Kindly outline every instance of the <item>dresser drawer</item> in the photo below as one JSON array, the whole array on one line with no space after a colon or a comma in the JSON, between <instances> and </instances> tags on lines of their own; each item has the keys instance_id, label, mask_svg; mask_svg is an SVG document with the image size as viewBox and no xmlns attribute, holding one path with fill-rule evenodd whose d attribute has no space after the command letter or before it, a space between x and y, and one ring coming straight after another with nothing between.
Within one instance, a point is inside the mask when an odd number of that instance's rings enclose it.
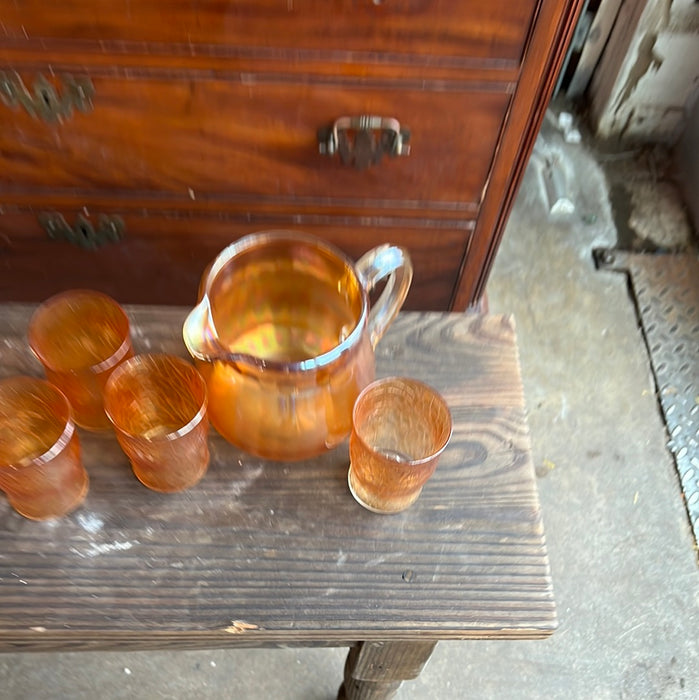
<instances>
[{"instance_id":1,"label":"dresser drawer","mask_svg":"<svg viewBox=\"0 0 699 700\"><path fill-rule=\"evenodd\" d=\"M402 245L408 249L414 266L414 277L406 308L429 310L448 309L471 232L435 222L433 226L381 226L379 222L345 221L332 225L315 223L309 219L301 224L257 217L252 222L239 217L224 217L220 213L174 212L131 210L105 205L102 212L119 222L123 236L119 241L106 243L94 250L84 249L59 237L52 240L39 224L40 212L14 207L0 207L0 301L40 301L63 289L84 287L102 290L123 302L192 305L195 301L200 277L206 266L228 245L242 235L263 230L280 229L303 231L331 242L356 260L372 248L383 243ZM64 206L59 210L65 224L76 230L82 225L99 231L99 213Z\"/></svg>"},{"instance_id":2,"label":"dresser drawer","mask_svg":"<svg viewBox=\"0 0 699 700\"><path fill-rule=\"evenodd\" d=\"M225 54L233 48L258 50L261 56L272 50L278 53L287 49L324 50L336 53L359 52L398 61L401 56L415 54L452 60L467 57L519 61L537 3L533 0L359 0L240 0L223 3L213 0L204 0L194 3L182 0L138 0L65 0L60 3L48 3L43 0L26 0L20 3L4 0L0 4L5 42L28 42L49 39L61 40L97 50L138 51L138 42L165 43L187 47L190 54L209 50Z\"/></svg>"},{"instance_id":3,"label":"dresser drawer","mask_svg":"<svg viewBox=\"0 0 699 700\"><path fill-rule=\"evenodd\" d=\"M261 81L250 75L220 79L194 73L178 80L158 75L135 77L92 75L93 94L91 112L76 111L55 124L31 116L21 108L0 105L5 122L0 133L0 196L11 199L12 192L69 192L79 197L96 191L168 201L204 200L244 206L343 207L354 211L387 208L409 211L434 210L473 213L478 208L510 97L506 90L479 84L432 90L337 82L333 85L291 81ZM339 156L320 155L317 131L345 115L377 115L394 118L410 132L411 153L406 156L384 156L379 164L362 169L343 164ZM21 79L29 86L36 76L22 72ZM56 76L56 91L64 89Z\"/></svg>"}]
</instances>

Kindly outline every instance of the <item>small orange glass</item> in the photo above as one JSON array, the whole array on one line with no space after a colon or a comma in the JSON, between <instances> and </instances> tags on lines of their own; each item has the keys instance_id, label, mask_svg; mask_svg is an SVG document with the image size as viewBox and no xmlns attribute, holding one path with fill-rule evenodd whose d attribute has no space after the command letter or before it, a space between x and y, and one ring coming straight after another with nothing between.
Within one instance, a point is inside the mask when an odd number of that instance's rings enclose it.
<instances>
[{"instance_id":1,"label":"small orange glass","mask_svg":"<svg viewBox=\"0 0 699 700\"><path fill-rule=\"evenodd\" d=\"M122 364L113 372L107 383L105 393L105 410L116 431L118 441L131 462L135 476L148 488L163 492L181 491L194 485L204 476L209 464L207 402L206 384L198 371L189 363L177 357L164 354L146 354L133 357Z\"/></svg>"},{"instance_id":2,"label":"small orange glass","mask_svg":"<svg viewBox=\"0 0 699 700\"><path fill-rule=\"evenodd\" d=\"M372 382L358 397L353 410L353 428L350 438L350 466L348 476L349 487L355 499L365 508L378 513L395 513L406 509L418 499L424 485L436 469L439 456L446 447L451 436L452 426L450 411L443 397L431 387L416 380L399 377L392 377Z\"/></svg>"},{"instance_id":3,"label":"small orange glass","mask_svg":"<svg viewBox=\"0 0 699 700\"><path fill-rule=\"evenodd\" d=\"M68 400L58 389L42 379L22 376L0 380L0 486L14 509L27 518L41 520L62 516L74 509L84 500L88 490L88 476L81 462L80 447Z\"/></svg>"},{"instance_id":4,"label":"small orange glass","mask_svg":"<svg viewBox=\"0 0 699 700\"><path fill-rule=\"evenodd\" d=\"M59 387L69 400L73 409L74 419L79 426L92 430L108 430L111 426L105 414L103 403L104 388L109 375L117 365L133 355L128 317L117 302L105 294L91 290L71 290L53 296L40 305L30 320L28 332L29 345L43 366L49 381Z\"/></svg>"}]
</instances>

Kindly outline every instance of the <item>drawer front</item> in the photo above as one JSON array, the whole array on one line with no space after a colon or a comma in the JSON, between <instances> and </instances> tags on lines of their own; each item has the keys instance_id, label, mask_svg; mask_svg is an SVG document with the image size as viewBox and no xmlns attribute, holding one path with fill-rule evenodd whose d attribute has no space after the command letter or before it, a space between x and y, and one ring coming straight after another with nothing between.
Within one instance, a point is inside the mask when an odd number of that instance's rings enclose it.
<instances>
[{"instance_id":1,"label":"drawer front","mask_svg":"<svg viewBox=\"0 0 699 700\"><path fill-rule=\"evenodd\" d=\"M332 242L356 260L376 245L387 242L404 246L409 250L414 266L414 278L405 308L428 310L448 310L471 231L439 227L383 227L362 221L334 226L313 224L310 220L301 225L285 221L259 219L252 222L231 218L224 220L220 215L208 217L192 213L167 216L156 211L138 212L105 207L110 219L119 221L123 238L115 242L109 242L94 250L87 250L60 238L51 240L39 224L37 213L4 207L0 211L0 301L40 301L61 290L80 287L99 289L125 303L147 303L189 305L194 304L201 274L210 261L224 248L240 236L257 231L275 229L301 230ZM59 210L66 224L75 229L79 228L83 209L64 209ZM91 212L83 221L98 229L98 214Z\"/></svg>"},{"instance_id":2,"label":"drawer front","mask_svg":"<svg viewBox=\"0 0 699 700\"><path fill-rule=\"evenodd\" d=\"M166 0L65 0L60 3L48 3L43 0L26 0L20 3L3 0L0 4L4 36L0 41L32 42L46 39L71 40L89 49L124 51L139 49L130 42L183 45L193 53L201 52L200 44L222 52L231 51L230 47L256 49L261 54L297 49L371 53L373 61L382 53L387 59L400 61L401 56L418 54L452 60L467 57L519 61L537 2L533 0L388 0L382 3L374 0L238 0L233 2ZM168 51L161 46L152 50Z\"/></svg>"},{"instance_id":3,"label":"drawer front","mask_svg":"<svg viewBox=\"0 0 699 700\"><path fill-rule=\"evenodd\" d=\"M90 111L77 111L53 124L29 115L23 108L0 105L4 119L0 137L0 196L26 190L83 193L99 190L169 200L243 201L247 204L276 202L316 208L341 204L354 209L391 207L408 210L434 209L473 212L478 206L510 97L509 93L481 84L440 91L379 85L371 87L340 83L333 85L292 82L258 82L250 75L235 80L205 79L200 74L178 80L155 76L132 78L91 76L94 93ZM406 156L384 156L379 164L360 170L342 163L340 157L319 154L318 129L332 125L338 117L369 114L393 118L410 131L411 153ZM29 87L37 75L14 76ZM57 94L64 88L59 76L55 77Z\"/></svg>"}]
</instances>

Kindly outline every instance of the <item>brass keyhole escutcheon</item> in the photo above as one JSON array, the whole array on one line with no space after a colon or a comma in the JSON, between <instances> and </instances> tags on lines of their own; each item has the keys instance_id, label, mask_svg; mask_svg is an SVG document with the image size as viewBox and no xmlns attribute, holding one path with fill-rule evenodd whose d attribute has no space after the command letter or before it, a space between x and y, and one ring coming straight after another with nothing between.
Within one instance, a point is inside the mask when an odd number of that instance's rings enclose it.
<instances>
[{"instance_id":1,"label":"brass keyhole escutcheon","mask_svg":"<svg viewBox=\"0 0 699 700\"><path fill-rule=\"evenodd\" d=\"M39 215L39 222L46 232L49 238L56 240L64 240L80 248L92 250L99 248L109 243L117 242L123 238L125 233L125 224L119 216L99 214L96 225L81 213L77 215L75 225L71 227L60 213L45 212Z\"/></svg>"},{"instance_id":2,"label":"brass keyhole escutcheon","mask_svg":"<svg viewBox=\"0 0 699 700\"><path fill-rule=\"evenodd\" d=\"M87 113L93 109L92 99L95 93L94 86L88 77L75 78L67 74L60 77L60 91L43 75L39 74L30 86L26 86L19 74L0 70L0 101L7 106L14 108L23 107L28 114L49 123L61 122L72 116L74 110Z\"/></svg>"}]
</instances>

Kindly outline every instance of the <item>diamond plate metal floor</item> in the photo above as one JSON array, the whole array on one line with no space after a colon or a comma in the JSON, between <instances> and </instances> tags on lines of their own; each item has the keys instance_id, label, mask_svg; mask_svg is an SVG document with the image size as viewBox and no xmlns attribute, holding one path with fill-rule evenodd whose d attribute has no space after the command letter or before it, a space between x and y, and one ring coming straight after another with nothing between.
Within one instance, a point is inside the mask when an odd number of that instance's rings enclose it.
<instances>
[{"instance_id":1,"label":"diamond plate metal floor","mask_svg":"<svg viewBox=\"0 0 699 700\"><path fill-rule=\"evenodd\" d=\"M696 542L699 543L699 258L693 254L638 254L615 251L605 251L597 257L601 267L627 272L630 280L656 381L659 402L663 412L669 437L668 446L674 456L689 517Z\"/></svg>"}]
</instances>

